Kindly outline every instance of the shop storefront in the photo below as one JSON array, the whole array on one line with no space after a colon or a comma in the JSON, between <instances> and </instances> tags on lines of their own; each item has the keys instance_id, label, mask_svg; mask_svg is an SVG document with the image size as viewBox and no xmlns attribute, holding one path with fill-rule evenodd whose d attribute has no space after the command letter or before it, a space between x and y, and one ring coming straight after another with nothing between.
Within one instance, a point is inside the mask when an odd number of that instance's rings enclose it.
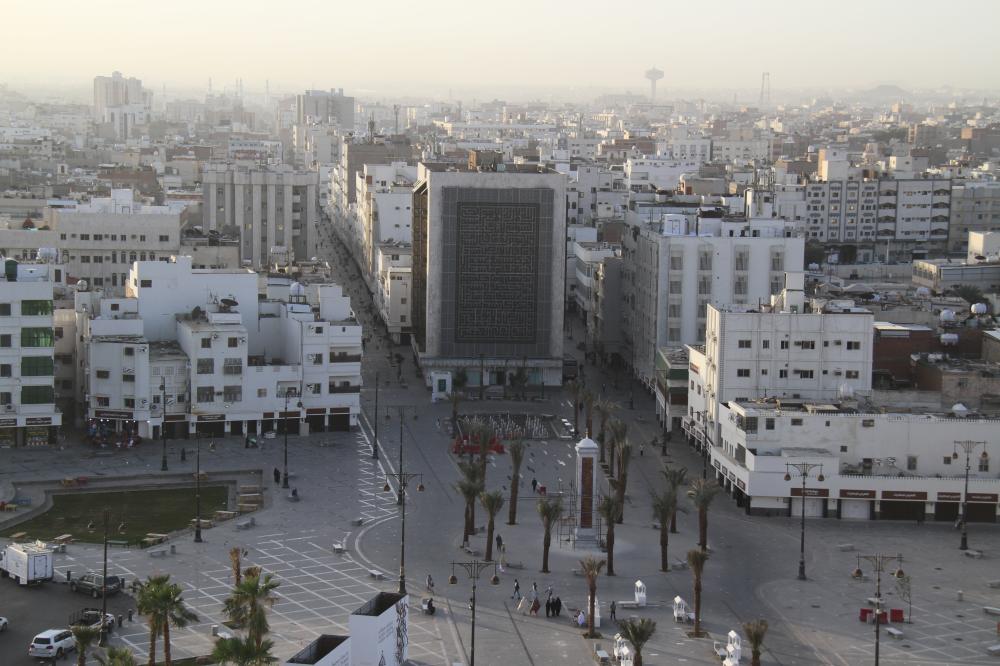
<instances>
[{"instance_id":1,"label":"shop storefront","mask_svg":"<svg viewBox=\"0 0 1000 666\"><path fill-rule=\"evenodd\" d=\"M927 493L922 491L882 491L879 512L879 518L885 520L907 520L922 521L925 517L925 506L927 499Z\"/></svg>"},{"instance_id":2,"label":"shop storefront","mask_svg":"<svg viewBox=\"0 0 1000 666\"><path fill-rule=\"evenodd\" d=\"M18 433L17 422L17 418L5 418L0 420L0 448L11 448L17 445Z\"/></svg>"},{"instance_id":3,"label":"shop storefront","mask_svg":"<svg viewBox=\"0 0 1000 666\"><path fill-rule=\"evenodd\" d=\"M803 503L803 488L792 488L791 489L791 495L789 503L789 515L796 517L802 517L804 507L806 517L826 517L826 513L827 499L829 495L829 489L825 488L805 488L805 500Z\"/></svg>"},{"instance_id":4,"label":"shop storefront","mask_svg":"<svg viewBox=\"0 0 1000 666\"><path fill-rule=\"evenodd\" d=\"M841 489L839 493L838 508L838 518L850 520L871 520L874 516L874 510L876 494L875 490Z\"/></svg>"}]
</instances>

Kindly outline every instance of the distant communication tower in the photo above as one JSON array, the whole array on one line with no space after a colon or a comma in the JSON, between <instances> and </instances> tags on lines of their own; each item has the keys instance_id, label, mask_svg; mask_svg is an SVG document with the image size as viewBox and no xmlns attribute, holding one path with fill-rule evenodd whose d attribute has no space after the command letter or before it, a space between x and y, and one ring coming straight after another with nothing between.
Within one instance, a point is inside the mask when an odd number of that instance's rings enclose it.
<instances>
[{"instance_id":1,"label":"distant communication tower","mask_svg":"<svg viewBox=\"0 0 1000 666\"><path fill-rule=\"evenodd\" d=\"M645 76L650 82L650 95L651 101L655 101L657 81L658 81L664 77L664 72L658 69L654 65L654 67L646 71Z\"/></svg>"},{"instance_id":2,"label":"distant communication tower","mask_svg":"<svg viewBox=\"0 0 1000 666\"><path fill-rule=\"evenodd\" d=\"M762 108L770 105L770 76L769 72L763 72L762 74L761 83L759 105Z\"/></svg>"}]
</instances>

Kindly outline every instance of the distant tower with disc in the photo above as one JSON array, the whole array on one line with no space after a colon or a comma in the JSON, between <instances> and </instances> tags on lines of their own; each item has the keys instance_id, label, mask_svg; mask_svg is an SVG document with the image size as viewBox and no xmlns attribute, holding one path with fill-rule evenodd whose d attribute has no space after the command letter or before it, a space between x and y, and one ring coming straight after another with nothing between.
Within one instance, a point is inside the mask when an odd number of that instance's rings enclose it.
<instances>
[{"instance_id":1,"label":"distant tower with disc","mask_svg":"<svg viewBox=\"0 0 1000 666\"><path fill-rule=\"evenodd\" d=\"M664 77L664 72L654 67L645 72L645 76L650 82L650 100L655 102L657 82Z\"/></svg>"}]
</instances>

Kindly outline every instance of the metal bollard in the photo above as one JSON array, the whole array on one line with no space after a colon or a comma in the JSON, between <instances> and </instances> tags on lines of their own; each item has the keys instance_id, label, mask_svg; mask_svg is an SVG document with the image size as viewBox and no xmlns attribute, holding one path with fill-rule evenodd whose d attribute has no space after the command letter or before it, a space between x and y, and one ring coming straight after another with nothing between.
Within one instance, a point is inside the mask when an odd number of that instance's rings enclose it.
<instances>
[{"instance_id":1,"label":"metal bollard","mask_svg":"<svg viewBox=\"0 0 1000 666\"><path fill-rule=\"evenodd\" d=\"M128 620L130 623L134 622L134 609L130 608L129 608L127 614L128 612Z\"/></svg>"},{"instance_id":2,"label":"metal bollard","mask_svg":"<svg viewBox=\"0 0 1000 666\"><path fill-rule=\"evenodd\" d=\"M957 600L959 601L963 601L964 593L962 590L958 590L957 593Z\"/></svg>"}]
</instances>

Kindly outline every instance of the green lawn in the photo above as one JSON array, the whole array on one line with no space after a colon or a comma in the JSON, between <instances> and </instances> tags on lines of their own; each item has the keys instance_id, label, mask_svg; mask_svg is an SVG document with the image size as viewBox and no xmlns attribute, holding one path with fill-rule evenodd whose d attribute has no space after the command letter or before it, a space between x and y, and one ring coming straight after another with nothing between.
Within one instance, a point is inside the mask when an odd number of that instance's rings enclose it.
<instances>
[{"instance_id":1,"label":"green lawn","mask_svg":"<svg viewBox=\"0 0 1000 666\"><path fill-rule=\"evenodd\" d=\"M0 537L25 531L30 539L49 540L62 534L72 534L76 541L99 543L103 538L103 509L110 508L109 539L137 543L148 533L169 533L187 526L195 515L195 491L191 489L142 490L87 493L63 493L53 495L53 506L46 512L32 519L1 532ZM227 510L228 489L224 486L202 486L201 491L201 513L204 518L211 518L216 510ZM94 522L94 530L88 530L89 522ZM123 522L125 531L119 532L119 527Z\"/></svg>"}]
</instances>

